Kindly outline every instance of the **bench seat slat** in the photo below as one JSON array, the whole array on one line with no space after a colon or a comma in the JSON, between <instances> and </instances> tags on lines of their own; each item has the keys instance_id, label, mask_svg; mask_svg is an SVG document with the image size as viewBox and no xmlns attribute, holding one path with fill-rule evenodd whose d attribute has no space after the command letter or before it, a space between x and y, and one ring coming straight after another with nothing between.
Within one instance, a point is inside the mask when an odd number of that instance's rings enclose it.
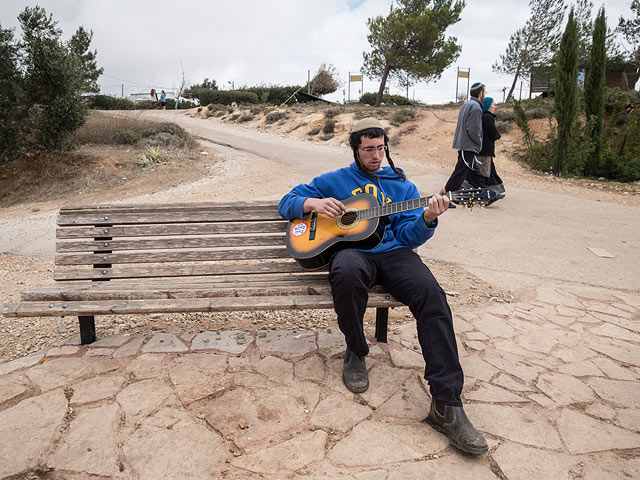
<instances>
[{"instance_id":1,"label":"bench seat slat","mask_svg":"<svg viewBox=\"0 0 640 480\"><path fill-rule=\"evenodd\" d=\"M267 259L288 258L287 248L283 248L236 249L189 251L177 251L173 250L132 253L76 254L57 254L55 258L56 265L81 265L114 264L154 263L173 262L210 261L257 259Z\"/></svg>"},{"instance_id":2,"label":"bench seat slat","mask_svg":"<svg viewBox=\"0 0 640 480\"><path fill-rule=\"evenodd\" d=\"M193 224L141 225L102 227L83 227L67 226L56 229L56 238L61 239L86 238L113 237L165 236L182 235L242 234L251 233L273 233L286 232L288 222L282 219L277 221L251 222L236 222Z\"/></svg>"},{"instance_id":3,"label":"bench seat slat","mask_svg":"<svg viewBox=\"0 0 640 480\"><path fill-rule=\"evenodd\" d=\"M191 248L235 247L240 246L283 246L285 239L284 235L249 235L243 236L180 238L169 238L145 240L108 240L57 242L55 251L59 253L74 252L93 252L103 250L119 251L126 250L180 249Z\"/></svg>"},{"instance_id":4,"label":"bench seat slat","mask_svg":"<svg viewBox=\"0 0 640 480\"><path fill-rule=\"evenodd\" d=\"M82 212L86 213L107 211L110 212L141 212L170 211L174 212L202 210L220 211L227 210L244 210L248 209L259 210L268 210L272 211L277 210L277 206L276 202L239 202L201 202L185 203L155 204L151 203L145 204L105 204L74 206L62 206L59 211L60 215L67 215Z\"/></svg>"},{"instance_id":5,"label":"bench seat slat","mask_svg":"<svg viewBox=\"0 0 640 480\"><path fill-rule=\"evenodd\" d=\"M315 309L320 308L333 309L332 297L328 295L296 295L293 296L231 297L183 299L128 300L118 301L70 302L54 302L52 308L48 302L23 302L16 305L6 306L3 311L4 315L9 317L26 316L63 316L68 315L87 316L111 314L132 314L230 311L280 310L291 309ZM387 294L374 293L369 296L368 307L393 307L403 305Z\"/></svg>"},{"instance_id":6,"label":"bench seat slat","mask_svg":"<svg viewBox=\"0 0 640 480\"><path fill-rule=\"evenodd\" d=\"M230 222L247 221L256 222L282 220L277 211L247 211L195 212L185 212L179 215L170 212L162 213L149 212L145 214L133 213L80 214L65 216L58 216L57 226L76 225L117 225L124 224L128 225L145 224L186 223L221 222L226 221Z\"/></svg>"}]
</instances>

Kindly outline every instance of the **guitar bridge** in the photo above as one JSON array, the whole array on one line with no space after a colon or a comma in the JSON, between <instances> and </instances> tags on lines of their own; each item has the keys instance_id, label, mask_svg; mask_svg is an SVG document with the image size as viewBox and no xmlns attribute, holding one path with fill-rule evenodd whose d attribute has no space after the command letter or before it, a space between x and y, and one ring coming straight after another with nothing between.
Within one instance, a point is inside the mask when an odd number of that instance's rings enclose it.
<instances>
[{"instance_id":1,"label":"guitar bridge","mask_svg":"<svg viewBox=\"0 0 640 480\"><path fill-rule=\"evenodd\" d=\"M312 214L309 225L310 229L309 236L309 240L311 241L315 239L317 227L317 220L318 214L315 210Z\"/></svg>"}]
</instances>

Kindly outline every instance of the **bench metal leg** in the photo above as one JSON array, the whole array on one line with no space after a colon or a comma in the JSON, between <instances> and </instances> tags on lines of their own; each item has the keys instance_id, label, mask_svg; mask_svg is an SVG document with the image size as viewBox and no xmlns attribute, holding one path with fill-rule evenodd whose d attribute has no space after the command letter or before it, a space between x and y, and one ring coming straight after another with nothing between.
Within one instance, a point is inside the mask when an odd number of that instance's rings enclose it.
<instances>
[{"instance_id":1,"label":"bench metal leg","mask_svg":"<svg viewBox=\"0 0 640 480\"><path fill-rule=\"evenodd\" d=\"M388 323L389 307L376 307L376 321L375 336L378 342L387 343L387 331Z\"/></svg>"},{"instance_id":2,"label":"bench metal leg","mask_svg":"<svg viewBox=\"0 0 640 480\"><path fill-rule=\"evenodd\" d=\"M95 342L96 338L95 327L95 321L94 316L78 316L79 321L80 333L81 345L89 344Z\"/></svg>"}]
</instances>

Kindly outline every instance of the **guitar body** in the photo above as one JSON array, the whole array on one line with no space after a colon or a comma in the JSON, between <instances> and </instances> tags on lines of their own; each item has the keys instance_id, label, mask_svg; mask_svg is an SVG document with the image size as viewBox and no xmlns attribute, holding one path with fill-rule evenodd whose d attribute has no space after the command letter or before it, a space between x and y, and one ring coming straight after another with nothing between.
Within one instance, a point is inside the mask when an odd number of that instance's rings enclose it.
<instances>
[{"instance_id":1,"label":"guitar body","mask_svg":"<svg viewBox=\"0 0 640 480\"><path fill-rule=\"evenodd\" d=\"M352 221L349 212L355 212L378 206L377 200L373 195L363 193L348 198L342 201L348 212L337 218L331 218L313 211L306 218L290 220L288 226L286 236L286 246L289 253L302 267L312 269L324 267L329 263L331 256L340 250L347 248L370 249L375 248L383 239L385 227L381 223L379 218Z\"/></svg>"}]
</instances>

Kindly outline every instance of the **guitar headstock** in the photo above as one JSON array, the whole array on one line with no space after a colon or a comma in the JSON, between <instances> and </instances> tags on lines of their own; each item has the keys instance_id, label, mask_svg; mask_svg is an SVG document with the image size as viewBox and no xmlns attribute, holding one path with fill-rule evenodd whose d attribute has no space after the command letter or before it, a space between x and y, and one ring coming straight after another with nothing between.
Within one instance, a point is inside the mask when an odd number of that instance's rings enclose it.
<instances>
[{"instance_id":1,"label":"guitar headstock","mask_svg":"<svg viewBox=\"0 0 640 480\"><path fill-rule=\"evenodd\" d=\"M483 206L488 204L490 200L491 200L497 196L496 192L486 188L474 188L470 189L463 189L446 193L445 195L448 196L451 202L457 205L469 207L476 206Z\"/></svg>"}]
</instances>

